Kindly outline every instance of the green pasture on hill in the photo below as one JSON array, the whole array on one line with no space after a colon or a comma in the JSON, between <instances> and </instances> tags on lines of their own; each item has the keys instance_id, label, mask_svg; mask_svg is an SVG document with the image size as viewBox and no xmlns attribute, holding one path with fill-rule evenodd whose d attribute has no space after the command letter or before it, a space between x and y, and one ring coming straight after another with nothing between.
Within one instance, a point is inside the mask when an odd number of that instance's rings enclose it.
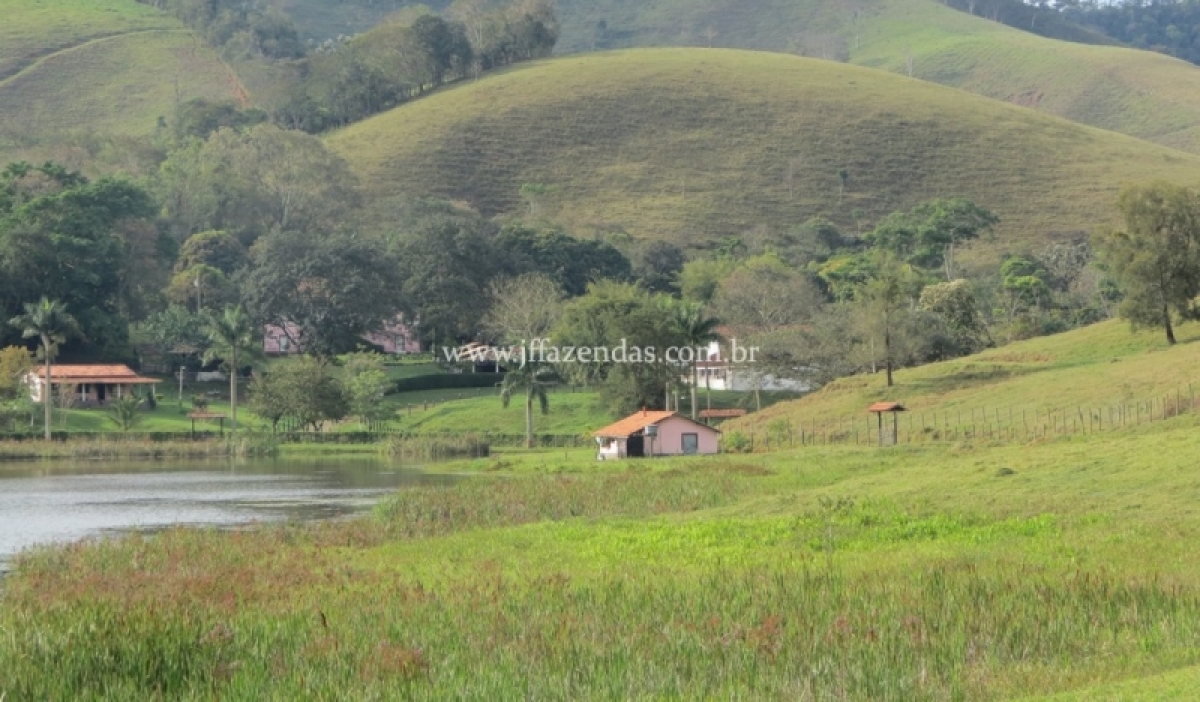
<instances>
[{"instance_id":1,"label":"green pasture on hill","mask_svg":"<svg viewBox=\"0 0 1200 702\"><path fill-rule=\"evenodd\" d=\"M835 426L844 422L873 423L865 409L875 401L888 400L902 402L909 410L900 420L903 428L911 417L917 424L961 426L972 421L1000 425L1032 423L1036 417L1045 422L1065 412L1068 420L1099 413L1108 429L1117 409L1124 408L1126 425L1161 419L1164 403L1169 416L1177 410L1189 412L1200 403L1200 324L1182 325L1177 346L1169 347L1158 329L1132 333L1124 321L1113 320L1065 333L1018 342L959 359L895 372L895 387L887 388L883 373L842 378L799 400L776 404L751 417L727 422L727 430L756 431L761 437L773 423Z\"/></svg>"},{"instance_id":2,"label":"green pasture on hill","mask_svg":"<svg viewBox=\"0 0 1200 702\"><path fill-rule=\"evenodd\" d=\"M432 195L469 204L487 214L524 210L568 224L581 236L613 233L699 244L726 235L753 236L757 227L780 232L818 214L830 217L851 233L887 213L935 197L964 196L994 210L1003 218L995 241L981 249L1009 248L1062 236L1085 234L1114 222L1116 193L1126 183L1163 179L1186 183L1200 182L1200 158L905 77L823 61L756 52L692 49L654 49L565 57L522 66L445 90L329 135L327 145L350 161L369 191L371 216L386 227L393 193ZM549 191L530 203L521 199L521 186L539 182ZM848 173L844 190L838 173Z\"/></svg>"},{"instance_id":3,"label":"green pasture on hill","mask_svg":"<svg viewBox=\"0 0 1200 702\"><path fill-rule=\"evenodd\" d=\"M80 160L79 141L89 135L149 136L159 128L159 118L171 120L177 105L195 97L248 103L249 94L232 68L191 32L165 14L131 0L46 2L31 0L4 0L0 5L5 21L0 27L0 163L21 158L34 161L54 159L73 164Z\"/></svg>"}]
</instances>

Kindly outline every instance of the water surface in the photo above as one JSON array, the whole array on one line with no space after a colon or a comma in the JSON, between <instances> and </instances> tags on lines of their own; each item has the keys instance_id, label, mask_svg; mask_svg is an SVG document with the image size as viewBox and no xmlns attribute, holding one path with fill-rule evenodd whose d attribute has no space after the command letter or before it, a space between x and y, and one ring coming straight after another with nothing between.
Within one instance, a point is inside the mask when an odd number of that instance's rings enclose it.
<instances>
[{"instance_id":1,"label":"water surface","mask_svg":"<svg viewBox=\"0 0 1200 702\"><path fill-rule=\"evenodd\" d=\"M0 572L6 569L14 553L36 544L71 541L91 536L179 525L227 526L290 519L310 520L339 517L368 509L379 497L407 485L448 480L443 476L432 476L380 460L367 458L286 459L250 460L134 461L38 461L0 466Z\"/></svg>"}]
</instances>

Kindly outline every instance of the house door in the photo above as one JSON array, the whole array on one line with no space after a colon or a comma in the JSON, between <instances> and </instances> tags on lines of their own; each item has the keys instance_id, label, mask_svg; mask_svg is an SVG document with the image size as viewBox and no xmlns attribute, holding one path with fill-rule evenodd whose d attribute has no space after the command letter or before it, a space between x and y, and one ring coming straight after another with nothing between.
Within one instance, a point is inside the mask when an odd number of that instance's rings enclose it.
<instances>
[{"instance_id":1,"label":"house door","mask_svg":"<svg viewBox=\"0 0 1200 702\"><path fill-rule=\"evenodd\" d=\"M685 455L696 455L699 451L698 433L684 433L682 436L682 453Z\"/></svg>"},{"instance_id":2,"label":"house door","mask_svg":"<svg viewBox=\"0 0 1200 702\"><path fill-rule=\"evenodd\" d=\"M645 455L644 450L644 436L630 436L627 440L627 457L642 457Z\"/></svg>"},{"instance_id":3,"label":"house door","mask_svg":"<svg viewBox=\"0 0 1200 702\"><path fill-rule=\"evenodd\" d=\"M97 401L101 403L105 402L106 398L106 385L102 384L96 384Z\"/></svg>"}]
</instances>

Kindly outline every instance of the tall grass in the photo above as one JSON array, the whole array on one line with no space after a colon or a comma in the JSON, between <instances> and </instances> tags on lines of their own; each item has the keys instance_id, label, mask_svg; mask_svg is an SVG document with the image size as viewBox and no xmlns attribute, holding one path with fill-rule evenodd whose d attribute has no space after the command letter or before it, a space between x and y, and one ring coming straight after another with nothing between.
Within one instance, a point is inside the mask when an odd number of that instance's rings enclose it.
<instances>
[{"instance_id":1,"label":"tall grass","mask_svg":"<svg viewBox=\"0 0 1200 702\"><path fill-rule=\"evenodd\" d=\"M89 460L183 458L199 458L229 456L236 457L257 457L272 456L278 454L278 444L270 435L250 435L241 436L234 442L227 440L181 441L155 441L143 438L128 438L117 435L107 435L102 438L76 439L65 441L0 441L0 461L13 460L64 458Z\"/></svg>"},{"instance_id":2,"label":"tall grass","mask_svg":"<svg viewBox=\"0 0 1200 702\"><path fill-rule=\"evenodd\" d=\"M491 447L489 442L482 438L474 435L435 437L396 435L386 440L383 445L383 450L386 455L395 459L415 461L430 461L449 460L459 458L482 458L490 455Z\"/></svg>"}]
</instances>

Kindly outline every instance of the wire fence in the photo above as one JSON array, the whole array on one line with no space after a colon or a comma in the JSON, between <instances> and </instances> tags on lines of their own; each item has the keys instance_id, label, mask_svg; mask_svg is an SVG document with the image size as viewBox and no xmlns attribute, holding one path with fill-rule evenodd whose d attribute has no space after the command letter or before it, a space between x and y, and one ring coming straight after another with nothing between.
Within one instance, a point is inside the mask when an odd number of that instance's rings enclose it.
<instances>
[{"instance_id":1,"label":"wire fence","mask_svg":"<svg viewBox=\"0 0 1200 702\"><path fill-rule=\"evenodd\" d=\"M784 448L825 445L888 445L979 440L1002 442L1023 442L1073 435L1107 432L1169 419L1185 413L1195 413L1197 399L1191 385L1173 392L1143 400L1099 407L1083 405L1043 408L1003 406L872 414L828 418L756 420L751 414L749 423L725 436L726 447L732 450L765 451Z\"/></svg>"}]
</instances>

